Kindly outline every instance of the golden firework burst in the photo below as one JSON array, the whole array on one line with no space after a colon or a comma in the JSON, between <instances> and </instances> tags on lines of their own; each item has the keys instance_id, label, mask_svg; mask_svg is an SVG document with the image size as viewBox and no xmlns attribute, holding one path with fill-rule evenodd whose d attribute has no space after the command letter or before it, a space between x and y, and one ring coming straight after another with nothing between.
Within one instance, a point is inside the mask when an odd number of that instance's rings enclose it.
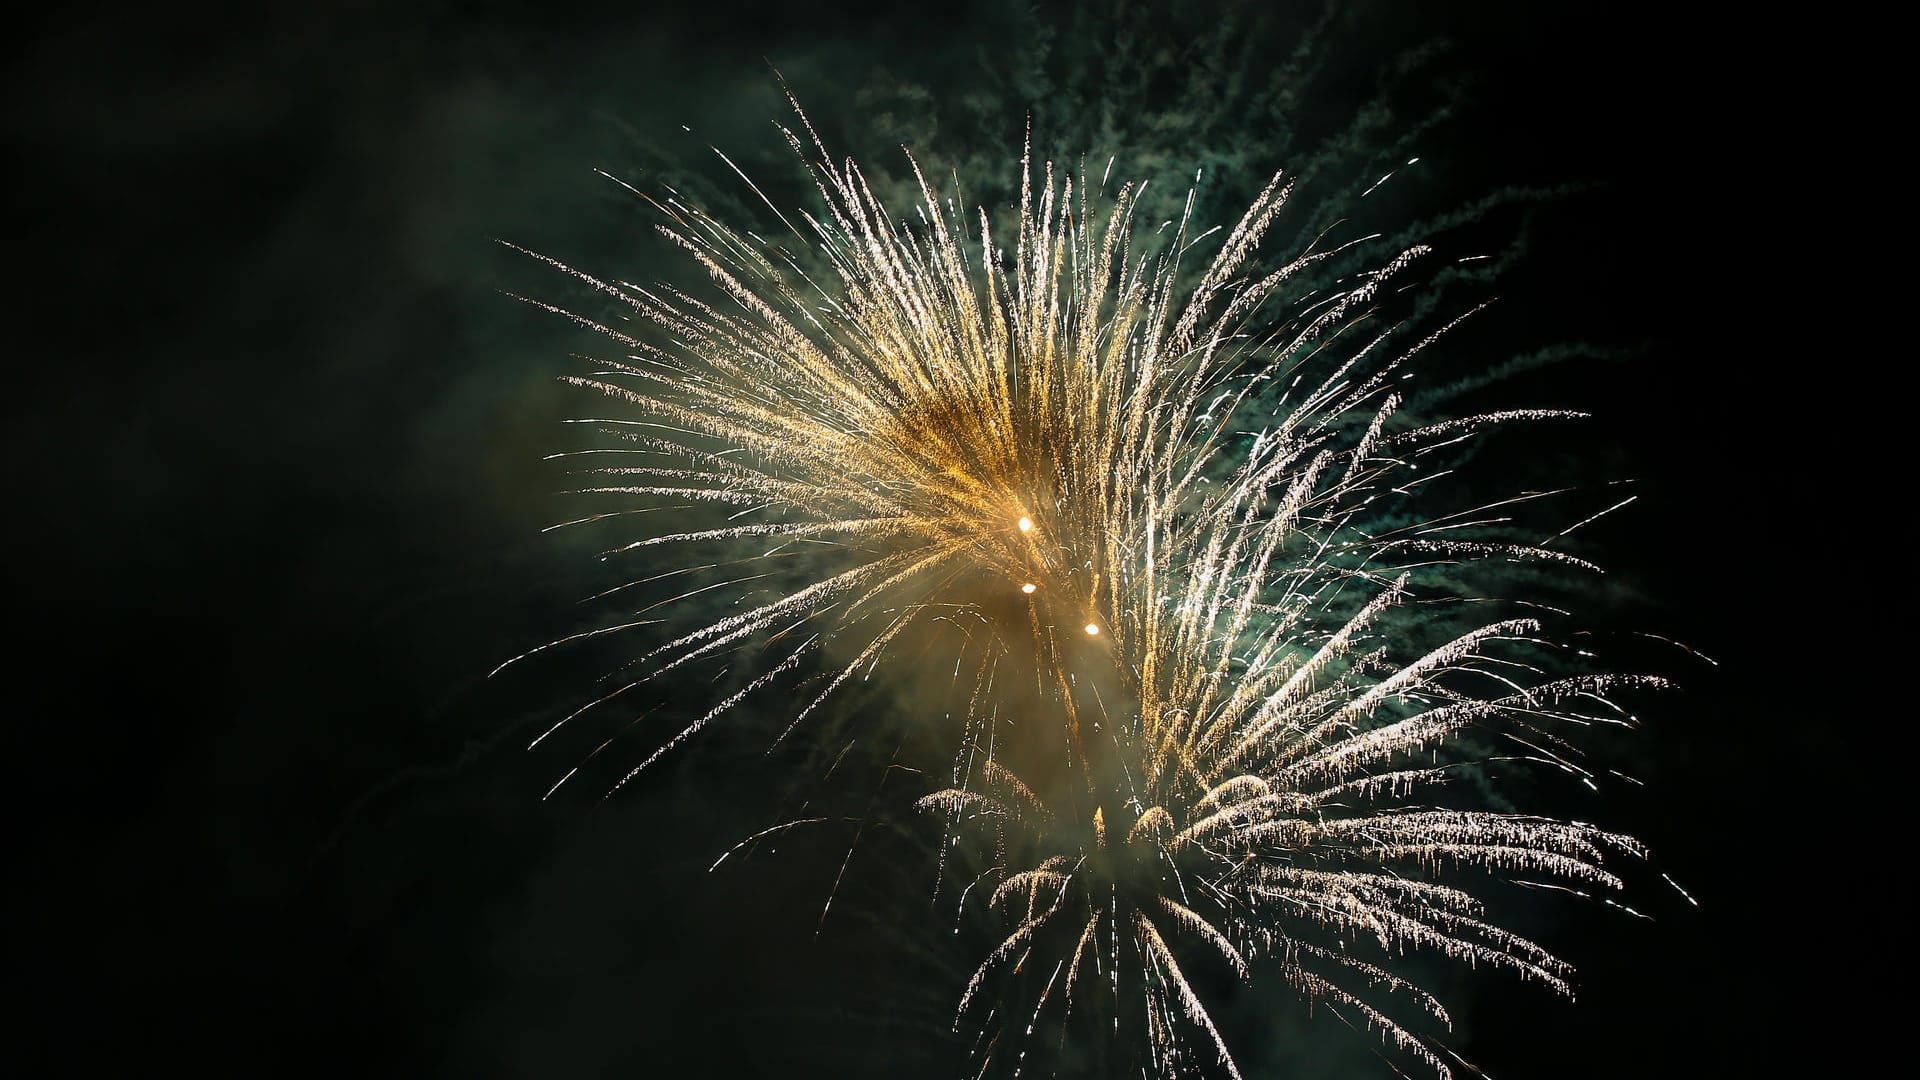
<instances>
[{"instance_id":1,"label":"golden firework burst","mask_svg":"<svg viewBox=\"0 0 1920 1080\"><path fill-rule=\"evenodd\" d=\"M1193 235L1186 215L1155 240L1133 225L1138 186L1093 184L1026 155L1008 250L985 210L971 224L909 158L922 200L906 218L880 203L856 163L834 161L797 108L800 133L786 132L821 193L821 212L781 219L797 248L731 228L676 197L650 199L666 216L660 230L702 269L715 291L609 282L562 267L628 308L631 324L580 319L622 345L626 355L575 379L625 410L598 422L619 436L584 491L711 504L730 516L714 527L637 536L622 551L720 543L744 551L737 610L670 635L610 697L719 653L752 645L766 658L753 675L635 767L628 778L744 700L808 663L828 668L791 716L798 725L850 679L883 663L916 627L965 617L988 631L954 658L972 677L948 787L919 800L958 840L988 836L992 902L1016 915L961 997L963 1019L995 968L1050 970L1026 1028L1052 1003L1065 1014L1090 984L1133 988L1151 1067L1171 1076L1188 1060L1183 1033L1202 1032L1221 1069L1238 1076L1227 1042L1175 955L1194 943L1246 978L1266 960L1300 991L1356 1011L1390 1042L1448 1074L1439 1054L1374 996L1383 993L1445 1023L1443 1007L1388 966L1405 949L1506 969L1566 993L1567 965L1486 919L1480 900L1441 877L1459 868L1612 888L1606 855L1638 852L1633 840L1580 824L1422 802L1467 759L1452 749L1469 729L1510 740L1522 755L1577 772L1563 729L1624 719L1609 695L1659 680L1592 674L1551 676L1528 656L1554 647L1533 618L1491 618L1414 650L1387 627L1413 604L1482 599L1420 591L1414 575L1432 561L1527 560L1586 565L1549 547L1472 538L1473 512L1377 524L1431 477L1423 458L1499 425L1572 414L1515 409L1435 421L1404 421L1398 384L1410 361L1441 335L1368 324L1380 291L1426 253L1416 246L1303 305L1286 290L1335 249L1313 249L1264 265L1254 255L1292 189L1275 175L1232 228ZM765 593L774 572L797 564L819 572ZM990 730L1015 712L1028 721L1017 730ZM1030 963L1050 943L1055 963Z\"/></svg>"}]
</instances>

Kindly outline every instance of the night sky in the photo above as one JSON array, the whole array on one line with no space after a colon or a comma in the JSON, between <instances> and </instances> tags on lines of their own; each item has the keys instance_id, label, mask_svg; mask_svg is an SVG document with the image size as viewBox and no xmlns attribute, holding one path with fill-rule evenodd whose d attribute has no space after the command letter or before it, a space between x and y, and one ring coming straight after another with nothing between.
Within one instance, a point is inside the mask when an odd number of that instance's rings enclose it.
<instances>
[{"instance_id":1,"label":"night sky","mask_svg":"<svg viewBox=\"0 0 1920 1080\"><path fill-rule=\"evenodd\" d=\"M623 659L617 643L561 653L489 678L495 664L606 614L577 603L607 583L592 542L540 531L572 513L550 454L571 444L561 421L599 406L557 381L595 341L504 294L581 303L581 291L496 239L636 281L688 272L651 237L647 209L600 175L737 198L712 143L791 201L805 197L769 121L785 119L776 68L837 148L892 169L902 140L1010 178L1028 112L1042 138L1080 138L1104 81L1141 71L1097 147L1181 187L1206 163L1224 214L1249 182L1322 143L1371 101L1428 163L1388 208L1415 216L1504 188L1554 191L1459 232L1457 244L1525 242L1496 287L1488 350L1584 343L1587 355L1520 379L1514 394L1598 415L1571 444L1582 481L1634 478L1640 499L1584 541L1612 573L1593 610L1603 630L1654 630L1715 658L1646 652L1684 690L1645 704L1641 732L1611 736L1595 752L1645 782L1574 810L1644 839L1698 909L1643 874L1635 919L1597 906L1553 903L1521 924L1581 969L1577 1004L1487 973L1440 983L1461 1020L1450 1044L1498 1078L1722 1075L1845 1054L1864 1010L1842 986L1879 946L1818 882L1850 864L1820 807L1852 807L1835 730L1863 723L1821 688L1846 661L1813 564L1840 556L1820 520L1841 497L1816 449L1850 430L1799 385L1827 362L1798 339L1786 245L1819 231L1787 194L1812 150L1773 61L1813 47L1777 29L1676 22L1656 5L1373 2L1344 6L1325 33L1326 71L1285 118L1200 106L1174 73L1209 63L1252 71L1287 53L1320 6L1235 18L1232 57L1208 43L1215 5L1069 13L997 2L915 14L887 6L495 3L46 11L13 28L4 47L10 232L6 552L12 608L7 978L14 991L9 1057L42 1076L179 1066L209 1075L568 1076L953 1076L966 1051L945 1030L962 980L911 840L880 825L861 843L833 912L820 918L848 836L801 839L706 872L720 853L809 796L803 752L764 754L776 698L602 801L597 796L672 729L634 726L568 796L540 797L629 715L530 753L526 744ZM1371 1045L1276 995L1246 993L1222 1007L1249 1076L1392 1076ZM706 700L696 682L655 723ZM1137 29L1125 63L1112 26Z\"/></svg>"}]
</instances>

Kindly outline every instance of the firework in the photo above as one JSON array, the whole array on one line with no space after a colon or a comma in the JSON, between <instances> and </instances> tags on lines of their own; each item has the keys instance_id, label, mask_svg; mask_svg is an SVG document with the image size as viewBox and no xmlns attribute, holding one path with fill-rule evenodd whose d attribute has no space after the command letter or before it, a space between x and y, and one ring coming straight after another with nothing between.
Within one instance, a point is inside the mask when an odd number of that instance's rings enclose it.
<instances>
[{"instance_id":1,"label":"firework","mask_svg":"<svg viewBox=\"0 0 1920 1080\"><path fill-rule=\"evenodd\" d=\"M1196 955L1243 978L1269 969L1306 994L1352 1013L1445 1076L1438 1050L1396 1017L1405 1006L1446 1023L1438 1000L1390 969L1408 949L1504 969L1567 993L1568 966L1492 921L1455 871L1584 889L1619 885L1605 859L1639 850L1632 840L1580 824L1447 805L1433 791L1487 756L1525 758L1584 775L1564 737L1570 727L1627 721L1609 695L1649 679L1558 672L1554 645L1533 617L1468 618L1480 596L1447 589L1435 568L1495 560L1586 565L1547 546L1503 538L1488 506L1439 515L1411 509L1451 448L1503 424L1571 415L1546 409L1406 420L1398 387L1409 362L1440 336L1372 319L1381 292L1427 253L1413 247L1302 302L1297 284L1347 249L1320 244L1274 265L1254 257L1291 190L1277 175L1231 228L1192 234L1187 213L1157 232L1134 227L1139 187L1061 173L1027 155L1011 227L981 210L972 222L912 164L921 202L904 221L878 199L857 165L834 161L801 114L787 138L818 186L823 212L781 218L792 247L733 229L671 194L657 199L664 234L705 270L711 290L614 283L561 267L631 309L631 324L569 316L619 341L626 356L574 381L621 403L584 491L714 507L712 527L640 536L613 553L729 546L739 570L679 595L731 594L732 612L667 635L601 702L708 658L750 649L756 672L633 768L629 778L746 699L788 677L811 676L788 728L802 724L852 678L932 648L963 702L948 787L919 800L948 830L942 849L1013 923L962 994L960 1021L976 1012L998 972L1019 970L1030 987L989 1007L989 1059L1047 1019L1100 1009L1112 1034L1140 1046L1139 1067L1172 1076L1200 1066L1239 1072L1188 968Z\"/></svg>"}]
</instances>

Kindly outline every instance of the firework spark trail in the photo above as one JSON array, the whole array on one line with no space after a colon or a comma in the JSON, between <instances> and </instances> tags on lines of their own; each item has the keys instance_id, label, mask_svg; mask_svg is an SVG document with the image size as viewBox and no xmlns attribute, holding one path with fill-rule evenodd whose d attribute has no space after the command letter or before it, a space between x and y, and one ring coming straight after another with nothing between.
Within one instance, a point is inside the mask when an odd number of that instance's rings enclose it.
<instances>
[{"instance_id":1,"label":"firework spark trail","mask_svg":"<svg viewBox=\"0 0 1920 1080\"><path fill-rule=\"evenodd\" d=\"M740 233L669 194L660 231L705 270L718 295L600 280L537 255L629 308L644 331L631 332L539 304L613 337L628 355L574 381L636 412L599 422L622 441L583 491L714 505L732 516L714 527L639 537L610 555L672 545L735 545L745 557L736 576L682 594L732 589L740 610L681 632L646 653L603 703L694 662L746 647L765 655L755 675L662 745L621 781L804 664L835 656L793 715L794 725L929 624L971 612L991 641L951 669L974 672L950 787L919 800L958 838L984 837L999 873L989 906L1009 908L1015 928L986 957L960 999L963 1020L995 969L1056 947L1038 1002L993 1013L1038 1019L1056 994L1063 1028L1084 984L1138 989L1150 1062L1169 1075L1188 1068L1183 1032L1202 1032L1218 1068L1239 1071L1175 950L1192 943L1245 978L1264 956L1301 992L1356 1011L1390 1043L1449 1075L1435 1048L1365 995L1380 991L1445 1024L1439 1001L1381 965L1408 948L1500 968L1570 994L1566 964L1486 920L1479 899L1435 877L1456 867L1615 888L1606 856L1639 852L1632 839L1549 818L1441 808L1415 799L1455 775L1465 732L1510 740L1521 756L1584 776L1565 729L1618 719L1608 695L1658 679L1547 673L1553 645L1533 618L1494 618L1412 652L1387 620L1417 604L1482 599L1422 592L1418 571L1432 564L1514 559L1587 565L1549 547L1478 538L1524 495L1384 529L1376 524L1434 475L1420 458L1508 423L1572 415L1556 410L1510 410L1422 423L1403 420L1399 372L1452 325L1402 346L1403 325L1372 326L1378 295L1427 253L1415 246L1291 314L1274 314L1288 288L1338 248L1311 248L1269 270L1253 258L1292 190L1274 176L1201 267L1189 268L1191 203L1159 246L1135 236L1136 185L1107 194L1026 154L1009 256L984 209L972 230L908 157L921 200L913 225L884 207L854 162L835 163L796 105L800 134L781 129L808 168L826 211L781 222L827 269L810 273L792 251ZM828 552L805 561L824 572L785 588L762 566L799 545ZM1065 773L1028 785L1006 764L1062 760ZM1002 730L1001 715L1018 710L1049 723Z\"/></svg>"}]
</instances>

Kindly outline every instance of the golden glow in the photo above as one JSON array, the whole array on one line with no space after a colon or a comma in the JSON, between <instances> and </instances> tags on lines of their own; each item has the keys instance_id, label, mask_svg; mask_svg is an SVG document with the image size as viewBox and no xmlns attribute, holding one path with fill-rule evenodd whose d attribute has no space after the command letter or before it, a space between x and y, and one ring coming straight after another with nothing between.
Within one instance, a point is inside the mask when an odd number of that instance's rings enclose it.
<instances>
[{"instance_id":1,"label":"golden glow","mask_svg":"<svg viewBox=\"0 0 1920 1080\"><path fill-rule=\"evenodd\" d=\"M1022 533L1030 531L1033 527L1033 522L1029 517L1023 516L1018 519L1017 526Z\"/></svg>"},{"instance_id":2,"label":"golden glow","mask_svg":"<svg viewBox=\"0 0 1920 1080\"><path fill-rule=\"evenodd\" d=\"M1088 623L1084 628L1085 632L1090 636L1097 636L1100 632L1100 627L1094 623Z\"/></svg>"},{"instance_id":3,"label":"golden glow","mask_svg":"<svg viewBox=\"0 0 1920 1080\"><path fill-rule=\"evenodd\" d=\"M1034 583L1026 583L1021 586L1021 592L1027 594L1031 594L1035 592L1037 587Z\"/></svg>"}]
</instances>

